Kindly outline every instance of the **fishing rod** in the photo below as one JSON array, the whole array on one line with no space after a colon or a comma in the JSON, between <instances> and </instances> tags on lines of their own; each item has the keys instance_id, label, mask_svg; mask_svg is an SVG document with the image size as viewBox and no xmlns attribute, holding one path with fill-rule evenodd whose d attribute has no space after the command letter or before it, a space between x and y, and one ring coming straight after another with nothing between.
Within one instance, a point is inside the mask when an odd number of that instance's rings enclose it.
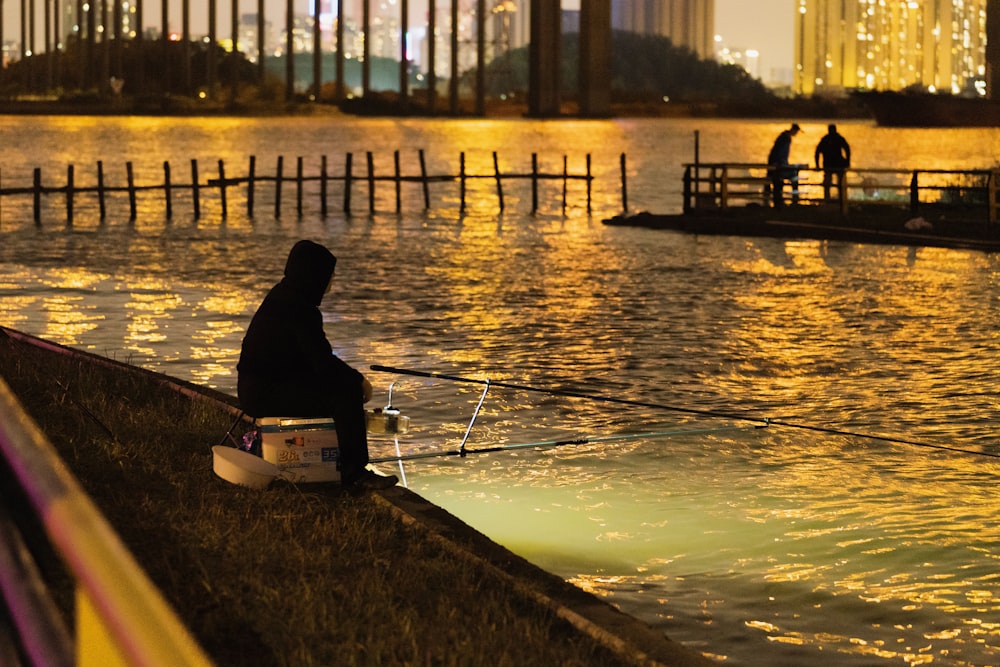
<instances>
[{"instance_id":1,"label":"fishing rod","mask_svg":"<svg viewBox=\"0 0 1000 667\"><path fill-rule=\"evenodd\" d=\"M378 463L449 457L464 457L474 454L482 454L524 449L541 449L628 440L675 436L680 435L714 433L726 431L741 430L747 428L740 426L680 429L651 432L594 437L583 437L503 445L470 449L463 446L458 449L402 455L398 454L394 457L372 458L371 463Z\"/></svg>"},{"instance_id":2,"label":"fishing rod","mask_svg":"<svg viewBox=\"0 0 1000 667\"><path fill-rule=\"evenodd\" d=\"M545 388L493 380L485 380L441 373L408 369L379 365L371 365L371 370L375 371L473 384L485 384L489 386L615 404L666 410L709 417L754 422L764 427L772 425L840 436L861 438L894 444L933 449L993 458L1000 458L1000 453L986 452L951 446L924 442L877 434L864 433L829 427L825 427L739 413L694 408L635 400L563 389Z\"/></svg>"},{"instance_id":3,"label":"fishing rod","mask_svg":"<svg viewBox=\"0 0 1000 667\"><path fill-rule=\"evenodd\" d=\"M753 417L743 414L732 414L718 411L672 406L615 397L583 393L575 391L549 388L544 388L487 379L485 380L434 372L406 369L381 365L371 365L370 369L374 371L428 378L447 380L462 383L479 384L502 388L526 391L566 397L576 398L641 407L668 409L679 412L719 418L726 418L753 421L764 424L771 423L768 419Z\"/></svg>"}]
</instances>

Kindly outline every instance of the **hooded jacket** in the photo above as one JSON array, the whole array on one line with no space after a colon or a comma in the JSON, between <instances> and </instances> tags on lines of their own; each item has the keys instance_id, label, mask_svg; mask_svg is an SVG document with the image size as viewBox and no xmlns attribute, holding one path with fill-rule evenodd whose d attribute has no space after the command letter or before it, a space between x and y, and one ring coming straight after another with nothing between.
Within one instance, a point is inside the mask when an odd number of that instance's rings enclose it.
<instances>
[{"instance_id":1,"label":"hooded jacket","mask_svg":"<svg viewBox=\"0 0 1000 667\"><path fill-rule=\"evenodd\" d=\"M269 291L251 321L243 340L238 369L238 394L242 409L253 417L274 416L306 417L331 415L333 397L349 388L360 388L363 375L335 356L324 331L322 317L319 307L334 273L336 258L324 246L303 239L294 245L288 256L282 280Z\"/></svg>"}]
</instances>

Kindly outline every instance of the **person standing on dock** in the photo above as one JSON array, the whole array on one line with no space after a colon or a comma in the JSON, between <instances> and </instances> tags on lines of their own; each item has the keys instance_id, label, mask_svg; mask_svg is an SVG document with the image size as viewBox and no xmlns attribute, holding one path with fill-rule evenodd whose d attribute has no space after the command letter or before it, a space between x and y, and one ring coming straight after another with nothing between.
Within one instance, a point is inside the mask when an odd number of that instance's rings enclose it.
<instances>
[{"instance_id":1,"label":"person standing on dock","mask_svg":"<svg viewBox=\"0 0 1000 667\"><path fill-rule=\"evenodd\" d=\"M293 245L287 259L283 278L267 294L250 322L243 341L238 366L238 396L242 410L252 417L333 417L337 435L341 478L345 488L360 491L392 487L398 482L398 477L379 475L368 469L367 425L364 404L372 397L372 385L363 375L334 354L324 331L320 303L329 290L335 273L336 257L323 245L302 239Z\"/></svg>"},{"instance_id":2,"label":"person standing on dock","mask_svg":"<svg viewBox=\"0 0 1000 667\"><path fill-rule=\"evenodd\" d=\"M851 153L849 144L843 136L839 134L835 124L829 124L828 132L817 145L814 157L817 169L822 168L824 172L823 186L825 200L830 200L831 187L836 176L837 182L838 194L842 194L842 184L845 170L850 166Z\"/></svg>"},{"instance_id":3,"label":"person standing on dock","mask_svg":"<svg viewBox=\"0 0 1000 667\"><path fill-rule=\"evenodd\" d=\"M781 132L775 140L768 156L769 173L771 178L773 204L777 208L784 206L783 193L784 180L789 180L794 189L797 191L798 169L790 166L789 158L792 139L802 130L798 124L792 124L790 128Z\"/></svg>"}]
</instances>

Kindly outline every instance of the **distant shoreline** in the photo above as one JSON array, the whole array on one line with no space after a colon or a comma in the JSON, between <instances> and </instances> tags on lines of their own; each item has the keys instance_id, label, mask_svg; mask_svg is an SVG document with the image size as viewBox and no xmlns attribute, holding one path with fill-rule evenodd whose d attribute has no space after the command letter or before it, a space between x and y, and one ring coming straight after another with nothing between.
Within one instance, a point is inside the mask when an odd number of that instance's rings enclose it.
<instances>
[{"instance_id":1,"label":"distant shoreline","mask_svg":"<svg viewBox=\"0 0 1000 667\"><path fill-rule=\"evenodd\" d=\"M340 104L307 101L277 102L253 104L198 100L184 97L103 99L67 100L53 99L0 101L0 115L150 116L155 117L260 117L307 116L417 117L441 119L458 118L529 118L527 105L522 102L487 101L482 117L470 111L468 101L464 101L458 114L449 113L447 101L441 100L432 112L422 101L410 101L402 108L394 95L375 95L371 100L353 99ZM611 113L599 118L658 118L873 119L872 115L863 105L848 99L781 100L766 108L736 103L698 102L665 102L643 101L611 104ZM544 117L551 120L588 118L577 113L575 102L564 102L560 115Z\"/></svg>"}]
</instances>

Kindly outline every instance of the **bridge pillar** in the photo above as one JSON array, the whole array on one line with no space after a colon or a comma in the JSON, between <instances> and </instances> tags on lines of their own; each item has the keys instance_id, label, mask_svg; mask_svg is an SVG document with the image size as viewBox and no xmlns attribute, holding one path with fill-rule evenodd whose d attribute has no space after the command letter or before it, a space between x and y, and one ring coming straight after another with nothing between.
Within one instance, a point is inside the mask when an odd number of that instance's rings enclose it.
<instances>
[{"instance_id":1,"label":"bridge pillar","mask_svg":"<svg viewBox=\"0 0 1000 667\"><path fill-rule=\"evenodd\" d=\"M606 0L581 0L579 64L579 114L585 116L609 116L611 112L611 16L610 3Z\"/></svg>"},{"instance_id":2,"label":"bridge pillar","mask_svg":"<svg viewBox=\"0 0 1000 667\"><path fill-rule=\"evenodd\" d=\"M987 41L985 49L986 71L986 92L989 99L1000 100L1000 0L987 0L986 7L986 23Z\"/></svg>"},{"instance_id":3,"label":"bridge pillar","mask_svg":"<svg viewBox=\"0 0 1000 667\"><path fill-rule=\"evenodd\" d=\"M561 9L559 0L531 0L530 5L529 87L528 100L528 115L536 117L551 117L560 115L560 77L559 73L561 53Z\"/></svg>"}]
</instances>

